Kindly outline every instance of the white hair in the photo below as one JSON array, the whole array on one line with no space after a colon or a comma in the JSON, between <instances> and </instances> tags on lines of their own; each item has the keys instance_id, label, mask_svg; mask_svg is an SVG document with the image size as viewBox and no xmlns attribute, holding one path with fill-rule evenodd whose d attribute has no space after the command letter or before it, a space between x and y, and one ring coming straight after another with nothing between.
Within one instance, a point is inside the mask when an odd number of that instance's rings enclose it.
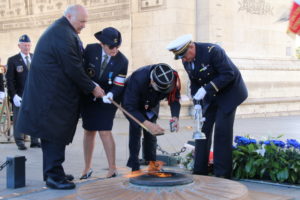
<instances>
[{"instance_id":1,"label":"white hair","mask_svg":"<svg viewBox=\"0 0 300 200\"><path fill-rule=\"evenodd\" d=\"M77 13L79 8L83 6L77 4L75 5L69 5L64 12L64 16L67 16L69 14L73 16Z\"/></svg>"}]
</instances>

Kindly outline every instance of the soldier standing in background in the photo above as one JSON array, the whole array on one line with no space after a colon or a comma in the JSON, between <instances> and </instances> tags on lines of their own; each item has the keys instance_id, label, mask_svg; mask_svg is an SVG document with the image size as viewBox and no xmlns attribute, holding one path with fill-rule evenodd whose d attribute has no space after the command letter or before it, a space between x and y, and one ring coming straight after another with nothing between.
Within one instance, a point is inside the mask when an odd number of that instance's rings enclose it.
<instances>
[{"instance_id":1,"label":"soldier standing in background","mask_svg":"<svg viewBox=\"0 0 300 200\"><path fill-rule=\"evenodd\" d=\"M12 101L13 109L13 114L14 136L15 142L19 150L25 150L28 148L25 146L24 135L27 133L23 133L16 129L17 119L19 111L22 101L22 97L28 73L30 69L30 66L33 55L30 52L31 45L31 41L28 35L24 34L19 38L19 42L18 46L21 52L9 58L7 64L7 71L6 76L8 93ZM41 147L40 143L36 137L31 137L31 141L30 148L39 148Z\"/></svg>"}]
</instances>

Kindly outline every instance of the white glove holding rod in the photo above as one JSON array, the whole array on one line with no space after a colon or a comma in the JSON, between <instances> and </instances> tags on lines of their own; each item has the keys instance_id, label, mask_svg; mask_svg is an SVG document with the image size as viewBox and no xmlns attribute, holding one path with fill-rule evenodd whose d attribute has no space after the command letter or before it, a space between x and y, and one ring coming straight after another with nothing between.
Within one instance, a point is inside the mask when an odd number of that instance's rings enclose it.
<instances>
[{"instance_id":1,"label":"white glove holding rod","mask_svg":"<svg viewBox=\"0 0 300 200\"><path fill-rule=\"evenodd\" d=\"M206 94L206 92L204 88L202 87L199 89L198 90L194 96L193 98L196 100L202 100Z\"/></svg>"},{"instance_id":2,"label":"white glove holding rod","mask_svg":"<svg viewBox=\"0 0 300 200\"><path fill-rule=\"evenodd\" d=\"M103 102L109 104L111 104L111 100L110 102L109 98L113 100L113 93L112 92L108 92L105 96L102 97Z\"/></svg>"},{"instance_id":3,"label":"white glove holding rod","mask_svg":"<svg viewBox=\"0 0 300 200\"><path fill-rule=\"evenodd\" d=\"M22 98L16 94L15 94L13 98L14 105L17 107L20 107L21 106Z\"/></svg>"}]
</instances>

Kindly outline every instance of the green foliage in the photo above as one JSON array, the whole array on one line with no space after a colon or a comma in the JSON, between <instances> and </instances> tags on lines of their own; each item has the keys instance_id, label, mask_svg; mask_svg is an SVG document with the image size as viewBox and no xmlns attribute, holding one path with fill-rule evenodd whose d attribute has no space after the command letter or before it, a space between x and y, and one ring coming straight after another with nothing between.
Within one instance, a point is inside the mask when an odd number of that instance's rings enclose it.
<instances>
[{"instance_id":1,"label":"green foliage","mask_svg":"<svg viewBox=\"0 0 300 200\"><path fill-rule=\"evenodd\" d=\"M233 149L233 177L240 179L259 179L270 180L276 182L284 183L300 184L300 152L298 146L287 146L284 142L277 140L272 140L262 141L257 144L250 143L250 144L247 143L247 139L243 138L243 142L235 141L239 144Z\"/></svg>"},{"instance_id":2,"label":"green foliage","mask_svg":"<svg viewBox=\"0 0 300 200\"><path fill-rule=\"evenodd\" d=\"M267 180L275 182L283 183L300 184L300 143L294 139L290 139L285 142L278 140L283 136L281 135L274 140L270 139L263 141L258 142L250 137L245 137L237 136L235 139L236 146L233 147L233 177L240 179L256 179ZM194 152L191 152L181 159L181 164L189 170L193 170L194 160Z\"/></svg>"},{"instance_id":3,"label":"green foliage","mask_svg":"<svg viewBox=\"0 0 300 200\"><path fill-rule=\"evenodd\" d=\"M192 169L193 171L194 163L194 151L192 151L185 156L186 157L181 158L181 159L180 163L187 169L191 171Z\"/></svg>"},{"instance_id":4,"label":"green foliage","mask_svg":"<svg viewBox=\"0 0 300 200\"><path fill-rule=\"evenodd\" d=\"M244 146L237 146L237 147L233 152L233 166L234 176L237 178L256 178L258 173L260 172L260 168L259 167L263 161L262 156L258 153L257 152L258 146L255 144L251 144Z\"/></svg>"}]
</instances>

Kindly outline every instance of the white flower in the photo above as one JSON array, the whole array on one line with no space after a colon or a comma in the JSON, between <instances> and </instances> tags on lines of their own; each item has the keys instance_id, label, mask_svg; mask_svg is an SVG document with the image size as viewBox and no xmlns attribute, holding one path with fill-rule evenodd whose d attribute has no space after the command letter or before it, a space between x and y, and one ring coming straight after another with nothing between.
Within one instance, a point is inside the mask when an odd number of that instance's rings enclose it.
<instances>
[{"instance_id":1,"label":"white flower","mask_svg":"<svg viewBox=\"0 0 300 200\"><path fill-rule=\"evenodd\" d=\"M262 149L257 149L256 152L262 156L264 157L265 151L264 146L264 144Z\"/></svg>"},{"instance_id":2,"label":"white flower","mask_svg":"<svg viewBox=\"0 0 300 200\"><path fill-rule=\"evenodd\" d=\"M187 169L191 171L192 169L193 171L194 164L194 160L190 160L192 161L187 164Z\"/></svg>"}]
</instances>

